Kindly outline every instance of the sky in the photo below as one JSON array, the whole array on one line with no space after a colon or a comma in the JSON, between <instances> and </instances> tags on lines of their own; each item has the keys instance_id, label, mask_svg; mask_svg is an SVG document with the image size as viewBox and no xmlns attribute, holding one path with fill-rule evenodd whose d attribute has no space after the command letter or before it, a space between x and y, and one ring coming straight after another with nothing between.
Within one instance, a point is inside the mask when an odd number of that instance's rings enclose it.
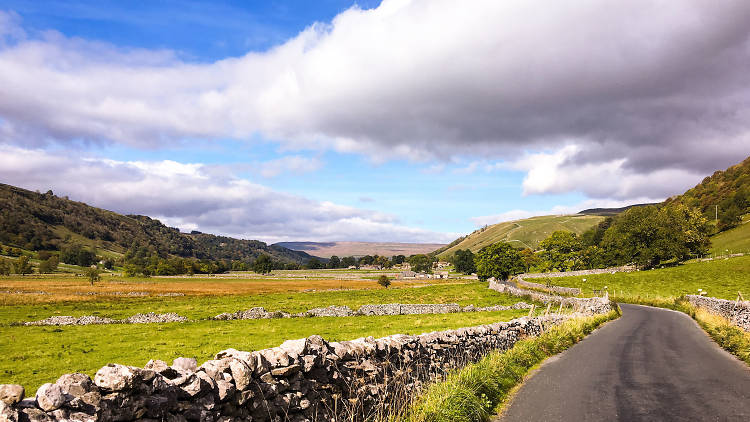
<instances>
[{"instance_id":1,"label":"sky","mask_svg":"<svg viewBox=\"0 0 750 422\"><path fill-rule=\"evenodd\" d=\"M446 243L487 224L538 215L574 213L587 208L660 201L694 186L707 175L743 160L750 154L750 2L723 0L648 1L582 0L476 0L469 3L443 0L322 1L116 1L104 0L38 1L2 0L0 4L0 182L35 190L48 191L121 213L150 215L173 227L265 241L374 241Z\"/></svg>"}]
</instances>

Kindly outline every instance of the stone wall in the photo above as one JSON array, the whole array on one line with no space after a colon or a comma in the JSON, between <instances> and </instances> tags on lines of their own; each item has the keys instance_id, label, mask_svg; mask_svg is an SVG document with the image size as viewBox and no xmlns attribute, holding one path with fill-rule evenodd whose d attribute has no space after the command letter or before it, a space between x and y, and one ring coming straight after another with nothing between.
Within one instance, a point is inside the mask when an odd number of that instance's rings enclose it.
<instances>
[{"instance_id":1,"label":"stone wall","mask_svg":"<svg viewBox=\"0 0 750 422\"><path fill-rule=\"evenodd\" d=\"M522 277L526 279L539 278L552 278L561 277L578 276L624 272L628 272L636 270L635 266L629 265L625 265L627 266L604 268L606 269L594 269L573 271L561 272L535 273L529 273L521 274Z\"/></svg>"},{"instance_id":2,"label":"stone wall","mask_svg":"<svg viewBox=\"0 0 750 422\"><path fill-rule=\"evenodd\" d=\"M566 295L579 295L582 293L581 289L577 288L564 287L551 285L542 284L525 281L521 276L516 276L516 283L521 286L530 288L539 289L547 291L554 293Z\"/></svg>"},{"instance_id":3,"label":"stone wall","mask_svg":"<svg viewBox=\"0 0 750 422\"><path fill-rule=\"evenodd\" d=\"M695 306L707 309L730 320L741 328L746 331L750 331L750 301L735 301L695 295L686 295L686 297L691 304Z\"/></svg>"},{"instance_id":4,"label":"stone wall","mask_svg":"<svg viewBox=\"0 0 750 422\"><path fill-rule=\"evenodd\" d=\"M231 349L220 352L211 360L197 366L195 359L177 358L171 366L161 361L151 361L143 368L111 364L100 369L92 380L84 374L66 374L54 383L41 386L35 398L23 399L23 390L13 385L0 386L0 420L59 421L231 421L285 421L344 420L359 421L388 413L399 403L405 403L420 390L424 383L440 378L449 370L477 360L492 350L506 350L524 337L538 335L547 325L560 323L571 316L551 315L533 318L524 317L508 322L416 335L394 335L378 339L368 338L328 343L319 336L287 341L278 347L252 352L244 352Z\"/></svg>"},{"instance_id":5,"label":"stone wall","mask_svg":"<svg viewBox=\"0 0 750 422\"><path fill-rule=\"evenodd\" d=\"M489 284L489 288L496 291L522 297L527 297L534 301L538 301L547 304L552 303L573 307L576 311L588 314L604 313L613 310L607 294L602 297L581 298L561 296L542 293L535 291L522 289L506 283L490 280Z\"/></svg>"}]
</instances>

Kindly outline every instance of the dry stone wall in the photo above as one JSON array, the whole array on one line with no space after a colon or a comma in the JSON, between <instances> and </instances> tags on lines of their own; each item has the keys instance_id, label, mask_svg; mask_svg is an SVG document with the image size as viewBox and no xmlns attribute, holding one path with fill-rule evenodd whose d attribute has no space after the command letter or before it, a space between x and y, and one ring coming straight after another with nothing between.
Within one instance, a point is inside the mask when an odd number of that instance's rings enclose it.
<instances>
[{"instance_id":1,"label":"dry stone wall","mask_svg":"<svg viewBox=\"0 0 750 422\"><path fill-rule=\"evenodd\" d=\"M628 272L636 270L635 266L629 265L618 267L613 267L602 269L594 269L573 271L561 272L535 273L529 273L521 274L521 277L526 279L539 278L552 278L561 277L578 276L602 274L621 272Z\"/></svg>"},{"instance_id":2,"label":"dry stone wall","mask_svg":"<svg viewBox=\"0 0 750 422\"><path fill-rule=\"evenodd\" d=\"M607 294L602 297L580 298L547 294L530 290L522 289L509 284L493 280L489 280L489 288L496 291L522 297L527 297L534 301L538 301L546 304L557 303L563 306L572 306L576 311L588 314L603 313L608 312L613 309Z\"/></svg>"},{"instance_id":3,"label":"dry stone wall","mask_svg":"<svg viewBox=\"0 0 750 422\"><path fill-rule=\"evenodd\" d=\"M741 328L746 331L750 331L750 301L735 301L695 295L686 295L687 300L694 306L707 309L712 312L722 316L728 319Z\"/></svg>"},{"instance_id":4,"label":"dry stone wall","mask_svg":"<svg viewBox=\"0 0 750 422\"><path fill-rule=\"evenodd\" d=\"M521 276L516 276L516 282L517 284L524 287L537 289L544 290L554 293L566 295L579 295L582 293L581 289L577 288L564 287L551 285L542 284L525 281Z\"/></svg>"},{"instance_id":5,"label":"dry stone wall","mask_svg":"<svg viewBox=\"0 0 750 422\"><path fill-rule=\"evenodd\" d=\"M377 339L371 337L330 343L318 336L288 341L278 347L252 352L244 352L231 349L219 352L214 359L197 366L195 359L177 358L171 366L161 361L151 361L143 368L112 364L99 369L93 380L83 374L66 374L54 383L42 385L34 398L24 399L21 386L0 385L0 420L51 421L251 421L269 421L362 420L387 413L394 403L405 403L427 382L440 378L449 370L477 360L491 350L506 350L524 337L538 335L547 325L560 323L571 316L551 315L533 318L524 317L508 322L415 335L395 335Z\"/></svg>"}]
</instances>

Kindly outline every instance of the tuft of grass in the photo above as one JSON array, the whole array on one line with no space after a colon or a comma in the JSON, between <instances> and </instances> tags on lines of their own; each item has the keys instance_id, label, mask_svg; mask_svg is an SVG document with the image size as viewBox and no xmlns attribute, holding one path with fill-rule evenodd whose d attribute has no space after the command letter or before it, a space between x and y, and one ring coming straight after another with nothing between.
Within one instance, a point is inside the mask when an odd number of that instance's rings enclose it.
<instances>
[{"instance_id":1,"label":"tuft of grass","mask_svg":"<svg viewBox=\"0 0 750 422\"><path fill-rule=\"evenodd\" d=\"M678 307L682 308L681 310L691 316L709 335L717 344L741 360L750 365L750 334L735 325L728 319L702 308L698 308L681 299L675 302Z\"/></svg>"},{"instance_id":2,"label":"tuft of grass","mask_svg":"<svg viewBox=\"0 0 750 422\"><path fill-rule=\"evenodd\" d=\"M467 366L448 375L443 382L432 384L412 403L391 418L396 422L423 422L486 421L504 404L513 388L520 384L527 372L548 357L563 351L579 341L600 325L620 316L619 309L606 314L575 319L550 328L538 337L525 339L519 342L508 351L491 353L476 363Z\"/></svg>"}]
</instances>

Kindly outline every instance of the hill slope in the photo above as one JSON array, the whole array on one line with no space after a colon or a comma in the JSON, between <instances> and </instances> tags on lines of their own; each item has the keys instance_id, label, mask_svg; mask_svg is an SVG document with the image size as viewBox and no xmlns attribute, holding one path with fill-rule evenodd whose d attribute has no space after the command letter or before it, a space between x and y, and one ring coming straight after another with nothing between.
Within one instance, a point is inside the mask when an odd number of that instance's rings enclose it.
<instances>
[{"instance_id":1,"label":"hill slope","mask_svg":"<svg viewBox=\"0 0 750 422\"><path fill-rule=\"evenodd\" d=\"M425 254L444 246L443 244L400 243L390 242L361 242L342 241L338 242L281 242L273 245L281 246L289 249L306 252L313 255L325 258L329 258L334 255L341 257L351 256L360 257L367 255L377 255L390 257L396 255L403 255L407 256L415 254Z\"/></svg>"},{"instance_id":2,"label":"hill slope","mask_svg":"<svg viewBox=\"0 0 750 422\"><path fill-rule=\"evenodd\" d=\"M566 215L564 216L542 216L519 220L499 223L476 231L457 242L452 243L448 248L436 251L439 257L443 258L451 256L458 249L469 249L474 252L490 244L502 241L507 242L515 246L524 247L535 249L539 243L555 231L561 230L574 232L580 234L602 221L606 217L591 215Z\"/></svg>"},{"instance_id":3,"label":"hill slope","mask_svg":"<svg viewBox=\"0 0 750 422\"><path fill-rule=\"evenodd\" d=\"M744 216L742 224L732 229L720 233L711 237L711 248L710 253L713 254L723 255L729 253L750 253L750 214Z\"/></svg>"},{"instance_id":4,"label":"hill slope","mask_svg":"<svg viewBox=\"0 0 750 422\"><path fill-rule=\"evenodd\" d=\"M715 217L717 205L720 218L724 211L735 205L744 213L750 205L750 156L742 162L722 171L717 171L707 177L699 184L680 195L669 198L665 203L681 202L689 206L697 208L709 216Z\"/></svg>"},{"instance_id":5,"label":"hill slope","mask_svg":"<svg viewBox=\"0 0 750 422\"><path fill-rule=\"evenodd\" d=\"M302 263L306 262L311 256L303 252L290 250L279 246L269 246L262 242L254 240L242 240L202 233L187 234L166 226L159 221L145 216L131 215L127 216L56 196L50 191L42 194L0 183L0 244L32 250L55 250L76 244L92 247L117 254L124 253L133 243L153 248L162 256L170 255L203 259L215 259L252 260L263 252L280 261Z\"/></svg>"}]
</instances>

